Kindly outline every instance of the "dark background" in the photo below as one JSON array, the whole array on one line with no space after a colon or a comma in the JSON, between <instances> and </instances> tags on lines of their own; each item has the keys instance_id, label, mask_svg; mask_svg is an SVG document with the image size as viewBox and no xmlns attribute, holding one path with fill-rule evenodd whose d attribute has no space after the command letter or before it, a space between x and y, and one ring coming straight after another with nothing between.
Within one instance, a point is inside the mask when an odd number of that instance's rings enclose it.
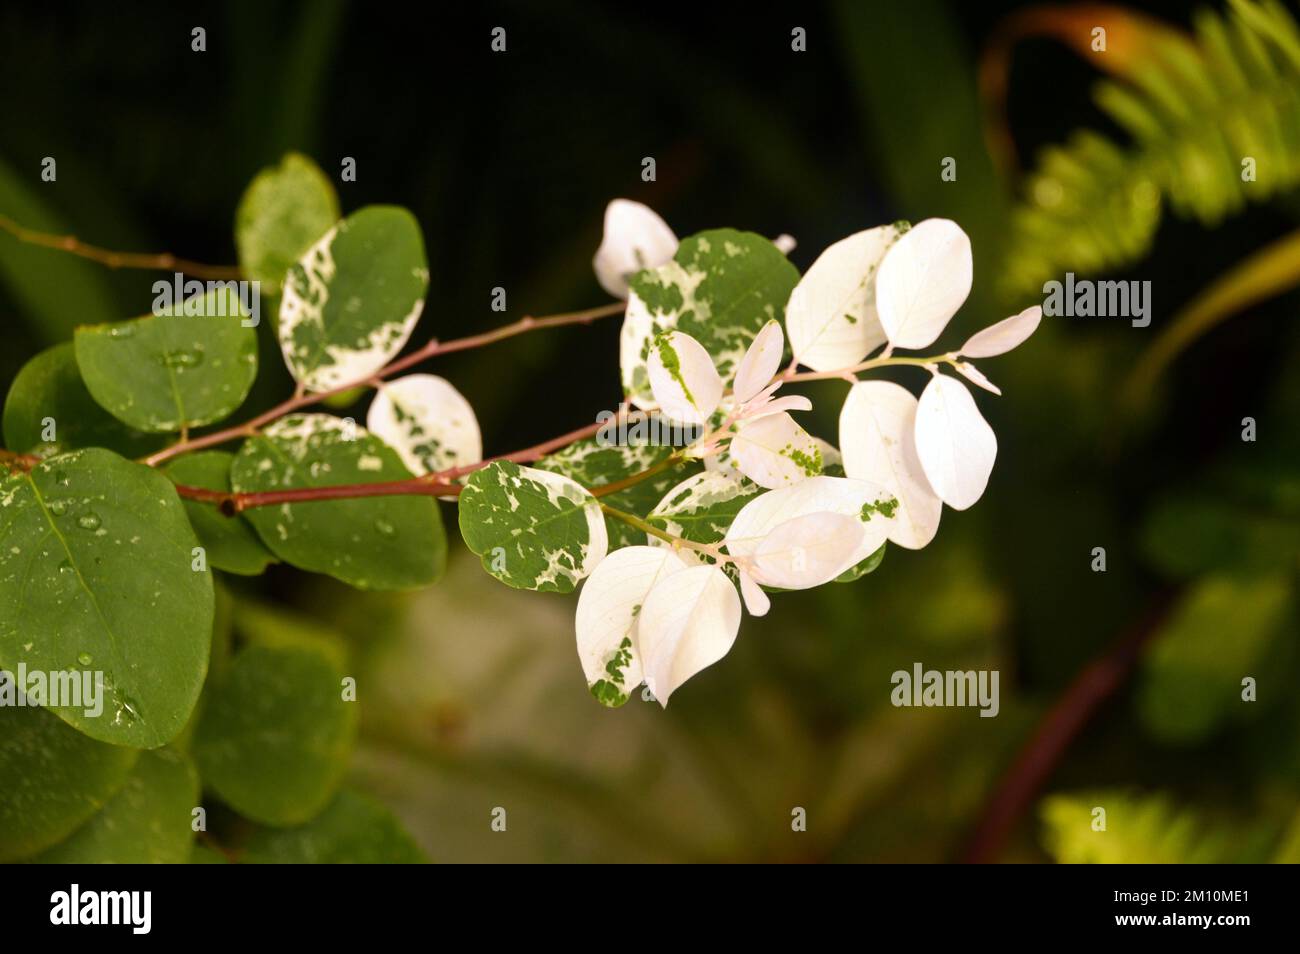
<instances>
[{"instance_id":1,"label":"dark background","mask_svg":"<svg viewBox=\"0 0 1300 954\"><path fill-rule=\"evenodd\" d=\"M960 857L1019 748L1082 668L1123 640L1161 628L1185 586L1160 575L1141 551L1142 522L1163 497L1241 453L1240 418L1253 415L1271 455L1295 432L1295 296L1269 301L1196 343L1171 367L1152 416L1129 434L1112 399L1116 384L1154 334L1215 275L1295 225L1295 203L1283 196L1211 229L1166 214L1149 255L1105 277L1152 281L1155 315L1149 330L1114 321L1052 322L1015 355L983 365L1007 396L977 398L999 436L999 457L986 499L965 514L946 509L937 540L922 554L892 548L880 571L854 586L783 596L765 621L747 620L734 654L689 684L666 715L635 702L609 713L587 700L572 646L571 601L505 591L460 558L441 587L415 598L361 596L281 567L241 588L307 612L352 636L358 655L389 679L384 697L368 710L355 779L397 808L435 857L939 860ZM1015 3L906 2L844 3L765 12L753 4L483 4L468 12L430 3L8 4L0 16L0 211L39 209L39 226L114 249L170 252L200 261L234 262L233 211L251 176L292 148L310 155L336 180L342 156L357 159L357 182L336 183L345 213L374 202L407 205L424 226L431 290L415 339L460 337L515 319L604 303L590 267L606 202L619 195L645 201L681 235L723 225L799 239L791 258L802 270L833 240L885 221L953 216L975 242L975 291L943 341L952 343L1036 300L1004 295L996 285L1020 180L996 170L984 147L975 62ZM1131 685L1106 702L1046 778L1047 792L1107 788L1158 794L1217 823L1279 825L1296 798L1294 666L1285 643L1259 716L1181 745L1145 733ZM477 408L488 453L502 453L580 426L618 401L617 319L447 357L436 366ZM1007 112L1022 164L1079 126L1117 132L1091 103L1096 69L1051 39L1029 39L1015 48ZM155 275L83 266L55 320L36 313L12 269L0 286L0 381L77 324L145 313ZM932 668L999 667L1003 678L1000 718L890 708L888 674L917 660ZM532 834L493 843L477 833L506 794L527 805ZM1044 859L1038 814L1026 806L1004 857ZM243 418L290 389L273 348ZM832 441L842 385L823 384L813 430ZM808 841L790 843L789 805L819 805ZM1192 5L1136 4L1185 27ZM58 183L39 182L40 160L57 157ZM508 53L490 52L491 27L507 28ZM939 181L942 157L958 158L958 182ZM508 290L507 316L488 308L495 285ZM1090 572L1092 547L1107 547L1108 572ZM790 51L793 26L808 29L808 52ZM207 28L207 52L190 51L190 29ZM642 157L656 157L658 181L640 180Z\"/></svg>"}]
</instances>

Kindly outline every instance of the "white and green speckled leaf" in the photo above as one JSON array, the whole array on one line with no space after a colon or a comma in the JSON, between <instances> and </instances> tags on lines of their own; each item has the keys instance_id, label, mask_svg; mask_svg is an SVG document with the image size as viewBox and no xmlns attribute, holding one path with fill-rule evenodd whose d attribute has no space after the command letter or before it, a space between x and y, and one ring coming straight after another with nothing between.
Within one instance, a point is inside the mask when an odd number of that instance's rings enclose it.
<instances>
[{"instance_id":1,"label":"white and green speckled leaf","mask_svg":"<svg viewBox=\"0 0 1300 954\"><path fill-rule=\"evenodd\" d=\"M241 269L252 280L261 282L263 293L277 293L287 271L307 249L335 224L340 217L338 197L331 181L310 158L293 152L285 155L278 165L262 169L245 190L236 212L235 237Z\"/></svg>"},{"instance_id":2,"label":"white and green speckled leaf","mask_svg":"<svg viewBox=\"0 0 1300 954\"><path fill-rule=\"evenodd\" d=\"M888 540L908 549L921 549L930 543L937 532L942 512L942 502L931 487L918 454L914 434L918 402L915 396L898 384L887 381L860 381L851 388L842 407L839 422L839 436L845 476L878 484L899 499L899 507L889 532Z\"/></svg>"},{"instance_id":3,"label":"white and green speckled leaf","mask_svg":"<svg viewBox=\"0 0 1300 954\"><path fill-rule=\"evenodd\" d=\"M734 518L746 504L761 492L761 488L746 479L719 471L706 471L687 478L669 490L648 514L647 521L675 536L697 543L712 545L722 542ZM706 558L694 549L682 549L679 554L691 562L703 562ZM668 543L647 534L649 544L668 548Z\"/></svg>"},{"instance_id":4,"label":"white and green speckled leaf","mask_svg":"<svg viewBox=\"0 0 1300 954\"><path fill-rule=\"evenodd\" d=\"M595 489L646 471L671 456L675 449L671 446L651 444L604 444L594 437L580 441L535 463L534 467L567 476L584 487ZM684 460L627 488L602 496L603 502L618 510L645 517L672 486L686 476L701 471L699 461ZM645 543L644 533L621 521L605 517L610 550Z\"/></svg>"},{"instance_id":5,"label":"white and green speckled leaf","mask_svg":"<svg viewBox=\"0 0 1300 954\"><path fill-rule=\"evenodd\" d=\"M75 335L75 355L85 385L96 402L118 419L141 431L166 433L223 420L243 403L257 374L257 342L255 329L244 325L247 315L231 282L180 304L159 315L78 328Z\"/></svg>"},{"instance_id":6,"label":"white and green speckled leaf","mask_svg":"<svg viewBox=\"0 0 1300 954\"><path fill-rule=\"evenodd\" d=\"M620 359L623 388L630 401L644 408L654 405L647 365L654 339L665 330L678 330L696 339L711 356L724 381L730 380L751 341L769 320L782 321L786 302L799 277L797 271L771 242L756 234L726 229L702 232L683 241L671 263L633 275L629 283L631 291L620 340Z\"/></svg>"},{"instance_id":7,"label":"white and green speckled leaf","mask_svg":"<svg viewBox=\"0 0 1300 954\"><path fill-rule=\"evenodd\" d=\"M409 589L435 582L445 566L446 537L436 502L427 496L393 495L307 502L252 508L243 512L269 549L285 562L310 571L324 573L362 589ZM412 477L396 452L370 433L329 414L309 414L284 417L244 443L231 467L231 485L236 492L246 493L403 480Z\"/></svg>"},{"instance_id":8,"label":"white and green speckled leaf","mask_svg":"<svg viewBox=\"0 0 1300 954\"><path fill-rule=\"evenodd\" d=\"M94 447L48 458L27 472L0 480L0 668L14 673L24 663L29 671L90 673L102 687L102 712L71 704L48 708L79 731L105 742L147 748L163 745L179 734L192 712L206 674L214 614L212 572L193 570L193 548L199 544L172 484L162 473Z\"/></svg>"},{"instance_id":9,"label":"white and green speckled leaf","mask_svg":"<svg viewBox=\"0 0 1300 954\"><path fill-rule=\"evenodd\" d=\"M482 460L482 444L479 426L471 404L445 379L431 374L412 374L381 384L368 411L367 428L397 451L408 468L418 476L476 463Z\"/></svg>"},{"instance_id":10,"label":"white and green speckled leaf","mask_svg":"<svg viewBox=\"0 0 1300 954\"><path fill-rule=\"evenodd\" d=\"M309 391L327 390L372 375L392 359L407 341L421 313L429 278L422 235L414 217L403 208L369 205L343 220L315 242L285 276L278 332L282 353L293 377Z\"/></svg>"},{"instance_id":11,"label":"white and green speckled leaf","mask_svg":"<svg viewBox=\"0 0 1300 954\"><path fill-rule=\"evenodd\" d=\"M485 571L515 588L568 593L605 558L609 542L599 502L578 483L559 474L499 460L472 474L458 500L460 531L470 549L480 556Z\"/></svg>"},{"instance_id":12,"label":"white and green speckled leaf","mask_svg":"<svg viewBox=\"0 0 1300 954\"><path fill-rule=\"evenodd\" d=\"M789 413L782 412L768 416L741 422L729 446L730 463L743 475L763 487L774 489L792 485L822 472L823 465L820 448L815 439L794 421Z\"/></svg>"},{"instance_id":13,"label":"white and green speckled leaf","mask_svg":"<svg viewBox=\"0 0 1300 954\"><path fill-rule=\"evenodd\" d=\"M637 624L641 607L650 591L661 578L687 566L671 549L645 546L631 546L612 553L598 565L582 588L576 611L575 626L579 658L592 695L605 706L616 707L623 705L631 692L643 681L643 668L637 640Z\"/></svg>"},{"instance_id":14,"label":"white and green speckled leaf","mask_svg":"<svg viewBox=\"0 0 1300 954\"><path fill-rule=\"evenodd\" d=\"M838 370L856 364L887 339L876 312L876 276L879 265L885 254L907 228L906 222L858 232L829 246L808 269L790 296L786 316L786 325L793 355L801 364L818 371Z\"/></svg>"}]
</instances>

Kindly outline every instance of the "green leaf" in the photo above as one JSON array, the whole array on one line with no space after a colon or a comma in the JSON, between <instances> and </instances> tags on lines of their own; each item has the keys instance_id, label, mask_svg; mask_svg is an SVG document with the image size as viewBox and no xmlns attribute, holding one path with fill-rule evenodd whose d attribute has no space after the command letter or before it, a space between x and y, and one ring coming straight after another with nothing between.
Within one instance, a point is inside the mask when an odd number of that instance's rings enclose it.
<instances>
[{"instance_id":1,"label":"green leaf","mask_svg":"<svg viewBox=\"0 0 1300 954\"><path fill-rule=\"evenodd\" d=\"M1293 563L1300 554L1300 517L1274 511L1250 501L1234 501L1227 493L1196 492L1174 496L1160 501L1150 514L1143 528L1142 543L1144 552L1163 574L1179 579L1217 570L1231 571L1243 574L1267 573L1277 567Z\"/></svg>"},{"instance_id":2,"label":"green leaf","mask_svg":"<svg viewBox=\"0 0 1300 954\"><path fill-rule=\"evenodd\" d=\"M255 328L245 325L246 314L232 283L217 283L219 287L155 314L126 321L79 328L75 337L76 357L84 382L97 403L117 418L144 432L169 432L222 420L242 404L257 374L257 342Z\"/></svg>"},{"instance_id":3,"label":"green leaf","mask_svg":"<svg viewBox=\"0 0 1300 954\"><path fill-rule=\"evenodd\" d=\"M232 863L227 857L219 851L205 844L197 842L192 845L189 864L214 864L223 865Z\"/></svg>"},{"instance_id":4,"label":"green leaf","mask_svg":"<svg viewBox=\"0 0 1300 954\"><path fill-rule=\"evenodd\" d=\"M349 216L315 242L289 270L284 281L278 335L286 363L294 378L310 391L323 391L368 377L387 363L405 344L421 312L428 283L428 272L422 235L414 217L402 208L370 205Z\"/></svg>"},{"instance_id":5,"label":"green leaf","mask_svg":"<svg viewBox=\"0 0 1300 954\"><path fill-rule=\"evenodd\" d=\"M235 238L241 268L250 280L261 282L265 293L277 293L287 271L341 216L337 195L332 183L309 157L292 152L285 155L279 165L262 169L251 182L240 201L235 219Z\"/></svg>"},{"instance_id":6,"label":"green leaf","mask_svg":"<svg viewBox=\"0 0 1300 954\"><path fill-rule=\"evenodd\" d=\"M342 699L343 671L329 653L305 645L276 647L250 644L238 653L224 678L215 686L201 720L195 742L195 752L205 783L241 815L270 825L290 825L305 822L325 807L343 778L356 733L357 703Z\"/></svg>"},{"instance_id":7,"label":"green leaf","mask_svg":"<svg viewBox=\"0 0 1300 954\"><path fill-rule=\"evenodd\" d=\"M567 594L597 565L607 552L608 538L599 502L580 485L561 475L500 460L472 474L459 498L459 527L468 547L480 556L483 567L490 574L512 587Z\"/></svg>"},{"instance_id":8,"label":"green leaf","mask_svg":"<svg viewBox=\"0 0 1300 954\"><path fill-rule=\"evenodd\" d=\"M440 577L445 566L446 539L436 502L430 497L391 495L252 508L244 512L268 548L283 560L299 568L327 574L363 589L406 589L430 584ZM330 415L314 414L286 417L244 443L230 470L232 488L243 493L400 480L412 477L395 451L361 428Z\"/></svg>"},{"instance_id":9,"label":"green leaf","mask_svg":"<svg viewBox=\"0 0 1300 954\"><path fill-rule=\"evenodd\" d=\"M1145 724L1156 737L1172 742L1189 743L1202 740L1228 718L1253 716L1257 702L1242 701L1242 678L1253 677L1257 683L1266 680L1265 661L1273 636L1280 631L1291 608L1291 587L1284 573L1260 578L1209 576L1196 583L1177 608L1144 660L1138 692L1138 706Z\"/></svg>"},{"instance_id":10,"label":"green leaf","mask_svg":"<svg viewBox=\"0 0 1300 954\"><path fill-rule=\"evenodd\" d=\"M3 430L5 446L19 452L37 451L43 454L93 446L103 447L129 457L143 456L160 448L163 442L161 437L135 431L108 413L96 403L85 386L76 362L74 345L69 341L43 350L25 364L11 384L4 407ZM47 420L53 424L53 441L44 441Z\"/></svg>"},{"instance_id":11,"label":"green leaf","mask_svg":"<svg viewBox=\"0 0 1300 954\"><path fill-rule=\"evenodd\" d=\"M0 798L0 862L30 855L60 841L103 807L127 778L140 751L95 741L76 731L39 706L0 706Z\"/></svg>"},{"instance_id":12,"label":"green leaf","mask_svg":"<svg viewBox=\"0 0 1300 954\"><path fill-rule=\"evenodd\" d=\"M192 570L192 551L198 542L172 485L162 474L102 449L85 449L46 459L26 474L12 475L0 483L0 668L15 672L20 663L35 672L86 671L102 686L102 714L86 715L84 706L49 706L58 716L90 737L117 744L156 748L181 731L197 699L206 671L213 619L213 586L210 572Z\"/></svg>"},{"instance_id":13,"label":"green leaf","mask_svg":"<svg viewBox=\"0 0 1300 954\"><path fill-rule=\"evenodd\" d=\"M649 469L667 459L675 451L674 447L645 444L606 445L591 437L571 445L560 452L544 458L534 465L537 469L549 471L569 477L584 487L595 488L621 480ZM670 488L686 477L703 469L699 461L683 461L629 487L604 496L602 501L615 509L645 517ZM645 544L645 534L621 521L605 517L610 551L623 547Z\"/></svg>"},{"instance_id":14,"label":"green leaf","mask_svg":"<svg viewBox=\"0 0 1300 954\"><path fill-rule=\"evenodd\" d=\"M226 517L213 504L185 499L183 504L200 542L207 552L208 563L215 568L242 575L256 575L261 573L269 563L275 562L275 557L263 544L249 523L240 516ZM163 470L176 484L230 492L230 467L235 458L230 452L206 451L181 456Z\"/></svg>"},{"instance_id":15,"label":"green leaf","mask_svg":"<svg viewBox=\"0 0 1300 954\"><path fill-rule=\"evenodd\" d=\"M757 234L727 229L719 229L699 233L682 241L673 261L657 269L641 271L629 280L631 295L621 335L620 358L624 391L629 398L643 404L653 401L646 364L652 342L664 330L675 329L694 337L710 354L725 382L731 377L750 342L769 320L783 321L785 305L799 278L798 272L771 242Z\"/></svg>"},{"instance_id":16,"label":"green leaf","mask_svg":"<svg viewBox=\"0 0 1300 954\"><path fill-rule=\"evenodd\" d=\"M1106 790L1093 792L1054 796L1044 799L1040 812L1045 827L1044 841L1048 851L1058 862L1071 864L1088 863L1132 864L1137 863L1196 864L1255 862L1266 860L1269 833L1259 825L1240 829L1219 824L1211 825L1193 811L1177 808L1163 795ZM1098 808L1104 809L1105 830L1094 830Z\"/></svg>"},{"instance_id":17,"label":"green leaf","mask_svg":"<svg viewBox=\"0 0 1300 954\"><path fill-rule=\"evenodd\" d=\"M344 790L323 813L309 823L299 827L281 830L259 830L249 841L239 861L257 864L327 864L356 863L420 864L429 862L424 853L389 810L358 794Z\"/></svg>"},{"instance_id":18,"label":"green leaf","mask_svg":"<svg viewBox=\"0 0 1300 954\"><path fill-rule=\"evenodd\" d=\"M199 806L199 780L193 764L182 755L170 749L142 752L129 778L103 809L66 840L33 860L43 864L63 863L176 864L188 862L193 849L192 811Z\"/></svg>"}]
</instances>

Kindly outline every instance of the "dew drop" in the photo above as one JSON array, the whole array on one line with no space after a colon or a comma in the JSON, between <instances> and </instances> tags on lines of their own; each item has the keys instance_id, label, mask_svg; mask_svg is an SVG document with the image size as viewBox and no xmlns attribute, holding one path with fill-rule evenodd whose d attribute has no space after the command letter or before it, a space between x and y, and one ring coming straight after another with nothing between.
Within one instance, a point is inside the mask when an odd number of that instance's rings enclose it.
<instances>
[{"instance_id":1,"label":"dew drop","mask_svg":"<svg viewBox=\"0 0 1300 954\"><path fill-rule=\"evenodd\" d=\"M93 662L93 658L89 653L83 652L77 656L78 663L83 666L88 666Z\"/></svg>"},{"instance_id":2,"label":"dew drop","mask_svg":"<svg viewBox=\"0 0 1300 954\"><path fill-rule=\"evenodd\" d=\"M381 519L376 521L374 525L376 531L383 536L392 537L395 533L395 527L389 522Z\"/></svg>"},{"instance_id":3,"label":"dew drop","mask_svg":"<svg viewBox=\"0 0 1300 954\"><path fill-rule=\"evenodd\" d=\"M95 530L99 528L101 524L101 519L98 514L91 512L86 512L79 517L77 521L79 527L88 530Z\"/></svg>"}]
</instances>

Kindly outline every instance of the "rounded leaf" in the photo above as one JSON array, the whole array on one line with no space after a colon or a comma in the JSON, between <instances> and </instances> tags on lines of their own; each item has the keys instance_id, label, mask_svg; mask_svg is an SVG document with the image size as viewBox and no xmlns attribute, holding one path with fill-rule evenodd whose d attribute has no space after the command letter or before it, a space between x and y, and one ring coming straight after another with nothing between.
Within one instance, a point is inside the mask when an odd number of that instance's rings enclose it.
<instances>
[{"instance_id":1,"label":"rounded leaf","mask_svg":"<svg viewBox=\"0 0 1300 954\"><path fill-rule=\"evenodd\" d=\"M206 567L196 568L194 549L199 545L172 483L163 474L96 447L47 458L27 472L0 479L0 504L6 527L0 553L0 670L70 674L82 689L49 710L80 731L104 742L150 749L165 744L182 730L195 706L207 669L214 614L213 574Z\"/></svg>"},{"instance_id":2,"label":"rounded leaf","mask_svg":"<svg viewBox=\"0 0 1300 954\"><path fill-rule=\"evenodd\" d=\"M936 374L923 392L916 412L915 435L917 452L930 486L942 501L955 509L964 510L976 502L985 490L996 457L997 443L995 434L980 413L970 392L954 377Z\"/></svg>"},{"instance_id":3,"label":"rounded leaf","mask_svg":"<svg viewBox=\"0 0 1300 954\"><path fill-rule=\"evenodd\" d=\"M98 404L118 419L141 431L166 433L223 420L243 403L257 374L257 337L238 294L225 284L201 296L194 296L158 315L78 328L74 340L77 361L85 386Z\"/></svg>"},{"instance_id":4,"label":"rounded leaf","mask_svg":"<svg viewBox=\"0 0 1300 954\"><path fill-rule=\"evenodd\" d=\"M676 331L659 335L652 344L647 365L650 384L655 400L664 415L671 419L685 423L702 424L712 415L722 397L723 384L708 352L693 337Z\"/></svg>"},{"instance_id":5,"label":"rounded leaf","mask_svg":"<svg viewBox=\"0 0 1300 954\"><path fill-rule=\"evenodd\" d=\"M781 524L807 514L828 512L855 517L863 524L864 534L848 565L853 565L868 557L885 542L898 501L888 491L873 483L838 477L816 476L789 487L764 493L750 500L736 515L725 537L728 553L739 558L752 558L763 540Z\"/></svg>"},{"instance_id":6,"label":"rounded leaf","mask_svg":"<svg viewBox=\"0 0 1300 954\"><path fill-rule=\"evenodd\" d=\"M643 682L643 666L637 638L637 624L641 609L651 589L664 577L687 566L671 549L648 546L632 546L615 551L600 563L583 586L578 602L575 623L578 653L591 694L604 705L615 707L625 703L631 691Z\"/></svg>"},{"instance_id":7,"label":"rounded leaf","mask_svg":"<svg viewBox=\"0 0 1300 954\"><path fill-rule=\"evenodd\" d=\"M931 487L917 452L914 433L918 400L903 387L888 381L864 381L854 385L847 396L839 420L839 437L845 474L851 478L868 481L884 488L898 500L898 508L888 530L887 540L909 549L921 549L935 537L942 512L942 502Z\"/></svg>"},{"instance_id":8,"label":"rounded leaf","mask_svg":"<svg viewBox=\"0 0 1300 954\"><path fill-rule=\"evenodd\" d=\"M837 370L855 365L886 339L877 314L876 297L877 270L886 253L899 238L900 230L893 224L856 233L829 246L809 268L791 294L787 308L786 325L793 355L800 364L818 371Z\"/></svg>"},{"instance_id":9,"label":"rounded leaf","mask_svg":"<svg viewBox=\"0 0 1300 954\"><path fill-rule=\"evenodd\" d=\"M600 285L612 296L623 299L628 298L628 277L643 269L656 268L672 260L679 244L676 235L661 217L645 204L625 199L614 199L606 208L602 242L594 257L593 267Z\"/></svg>"},{"instance_id":10,"label":"rounded leaf","mask_svg":"<svg viewBox=\"0 0 1300 954\"><path fill-rule=\"evenodd\" d=\"M997 356L1013 350L1030 337L1040 324L1042 315L1042 306L1035 305L1014 316L1005 319L976 333L960 348L960 353L968 357L979 358Z\"/></svg>"},{"instance_id":11,"label":"rounded leaf","mask_svg":"<svg viewBox=\"0 0 1300 954\"><path fill-rule=\"evenodd\" d=\"M482 442L478 422L470 403L444 378L428 374L414 374L392 380L381 385L370 407L367 418L367 429L396 450L407 467L416 475L433 473L479 462L482 458Z\"/></svg>"},{"instance_id":12,"label":"rounded leaf","mask_svg":"<svg viewBox=\"0 0 1300 954\"><path fill-rule=\"evenodd\" d=\"M392 495L316 501L250 508L243 513L268 548L282 560L299 568L329 575L362 589L406 589L427 585L440 577L445 565L446 539L437 503L428 496ZM247 493L405 480L412 477L394 450L362 428L326 413L284 417L244 443L230 469L231 484L236 492Z\"/></svg>"},{"instance_id":13,"label":"rounded leaf","mask_svg":"<svg viewBox=\"0 0 1300 954\"><path fill-rule=\"evenodd\" d=\"M472 474L459 498L459 526L466 543L480 558L485 571L512 587L562 593L571 592L606 556L609 541L599 501L575 481L557 473L526 467L507 461L497 461Z\"/></svg>"},{"instance_id":14,"label":"rounded leaf","mask_svg":"<svg viewBox=\"0 0 1300 954\"><path fill-rule=\"evenodd\" d=\"M235 237L241 269L252 279L262 283L266 292L277 292L287 271L309 247L340 219L338 198L331 181L310 158L293 152L286 154L278 165L261 170L245 190L236 212Z\"/></svg>"},{"instance_id":15,"label":"rounded leaf","mask_svg":"<svg viewBox=\"0 0 1300 954\"><path fill-rule=\"evenodd\" d=\"M740 597L727 575L719 567L702 565L681 570L660 580L648 595L639 614L638 635L647 687L665 708L674 691L689 678L725 656L735 642L741 616Z\"/></svg>"},{"instance_id":16,"label":"rounded leaf","mask_svg":"<svg viewBox=\"0 0 1300 954\"><path fill-rule=\"evenodd\" d=\"M913 349L927 347L933 343L968 296L972 283L973 265L969 238L956 223L946 219L928 219L916 225L896 242L881 261L876 286L876 305L884 332L894 347Z\"/></svg>"},{"instance_id":17,"label":"rounded leaf","mask_svg":"<svg viewBox=\"0 0 1300 954\"><path fill-rule=\"evenodd\" d=\"M286 364L294 378L309 391L323 391L368 377L388 363L402 349L422 311L429 278L422 235L414 217L404 209L386 206L370 206L353 213L317 240L285 274L277 335Z\"/></svg>"},{"instance_id":18,"label":"rounded leaf","mask_svg":"<svg viewBox=\"0 0 1300 954\"><path fill-rule=\"evenodd\" d=\"M769 321L751 343L741 361L734 380L733 389L735 401L742 404L751 400L770 383L779 371L784 349L784 336L779 322Z\"/></svg>"},{"instance_id":19,"label":"rounded leaf","mask_svg":"<svg viewBox=\"0 0 1300 954\"><path fill-rule=\"evenodd\" d=\"M820 449L815 440L785 411L772 415L741 422L729 446L731 463L746 477L765 488L777 488L797 483L821 472L822 462Z\"/></svg>"},{"instance_id":20,"label":"rounded leaf","mask_svg":"<svg viewBox=\"0 0 1300 954\"><path fill-rule=\"evenodd\" d=\"M760 541L753 557L754 575L764 584L785 589L807 589L829 582L857 564L865 529L863 522L856 517L832 512L815 512L796 517L778 525Z\"/></svg>"}]
</instances>

